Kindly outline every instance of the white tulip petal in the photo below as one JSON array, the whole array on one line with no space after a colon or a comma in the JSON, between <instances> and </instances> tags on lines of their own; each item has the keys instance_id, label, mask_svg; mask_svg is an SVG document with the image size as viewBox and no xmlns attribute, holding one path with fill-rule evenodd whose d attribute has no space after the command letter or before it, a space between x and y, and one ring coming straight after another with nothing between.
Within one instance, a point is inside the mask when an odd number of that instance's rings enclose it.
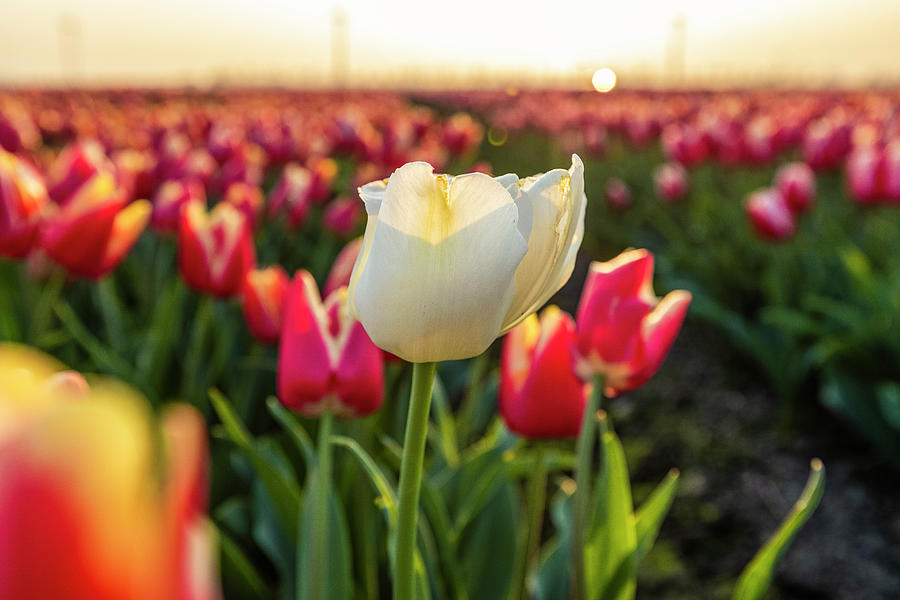
<instances>
[{"instance_id":1,"label":"white tulip petal","mask_svg":"<svg viewBox=\"0 0 900 600\"><path fill-rule=\"evenodd\" d=\"M565 284L574 269L574 262L584 234L584 217L586 205L584 190L583 164L577 155L572 156L573 165L568 171L557 169L542 175L529 178L521 182L522 194L517 203L523 213L525 203L531 204L533 219L528 253L516 273L516 296L506 316L503 331L507 331L543 305Z\"/></svg>"},{"instance_id":2,"label":"white tulip petal","mask_svg":"<svg viewBox=\"0 0 900 600\"><path fill-rule=\"evenodd\" d=\"M378 180L367 184L358 188L358 192L365 205L366 211L369 216L378 215L382 201L386 190L387 180Z\"/></svg>"},{"instance_id":3,"label":"white tulip petal","mask_svg":"<svg viewBox=\"0 0 900 600\"><path fill-rule=\"evenodd\" d=\"M371 241L360 253L350 287L350 303L374 344L411 362L421 362L465 358L482 353L498 335L515 290L514 283L516 269L528 248L517 227L518 208L504 187L486 175L472 174L453 178L433 175L429 164L412 163L397 170L391 178L377 218L371 218L364 238Z\"/></svg>"}]
</instances>

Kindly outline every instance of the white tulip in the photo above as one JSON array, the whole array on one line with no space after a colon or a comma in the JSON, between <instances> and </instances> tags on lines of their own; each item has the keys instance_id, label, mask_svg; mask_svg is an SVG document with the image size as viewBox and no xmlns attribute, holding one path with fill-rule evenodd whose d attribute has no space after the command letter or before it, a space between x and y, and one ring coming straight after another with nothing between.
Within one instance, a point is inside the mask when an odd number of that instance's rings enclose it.
<instances>
[{"instance_id":1,"label":"white tulip","mask_svg":"<svg viewBox=\"0 0 900 600\"><path fill-rule=\"evenodd\" d=\"M459 176L435 175L431 166L423 162L408 163L395 171L389 180L373 182L358 189L369 215L363 244L352 273L348 299L351 308L376 345L410 362L426 362L467 358L483 353L494 340L542 306L569 279L584 232L585 199L582 161L574 154L570 170L558 169L521 180L514 174L493 178L478 172Z\"/></svg>"}]
</instances>

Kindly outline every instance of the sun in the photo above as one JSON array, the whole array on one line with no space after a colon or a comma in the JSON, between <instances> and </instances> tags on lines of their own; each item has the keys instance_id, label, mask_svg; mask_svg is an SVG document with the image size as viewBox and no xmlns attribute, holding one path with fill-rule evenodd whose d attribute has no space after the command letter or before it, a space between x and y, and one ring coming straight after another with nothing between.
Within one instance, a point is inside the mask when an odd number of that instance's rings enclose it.
<instances>
[{"instance_id":1,"label":"sun","mask_svg":"<svg viewBox=\"0 0 900 600\"><path fill-rule=\"evenodd\" d=\"M604 67L595 71L592 77L592 84L595 90L602 93L610 92L615 87L617 79L615 72L612 69Z\"/></svg>"}]
</instances>

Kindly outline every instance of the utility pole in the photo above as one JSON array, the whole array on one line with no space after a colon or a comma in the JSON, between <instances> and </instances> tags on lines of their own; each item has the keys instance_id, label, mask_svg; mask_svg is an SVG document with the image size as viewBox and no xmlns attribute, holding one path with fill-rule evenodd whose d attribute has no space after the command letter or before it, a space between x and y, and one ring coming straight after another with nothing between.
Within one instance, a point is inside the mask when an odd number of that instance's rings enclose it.
<instances>
[{"instance_id":1,"label":"utility pole","mask_svg":"<svg viewBox=\"0 0 900 600\"><path fill-rule=\"evenodd\" d=\"M334 9L332 15L332 54L331 58L332 66L332 83L335 88L343 88L348 85L349 63L349 44L348 17L344 8L338 5Z\"/></svg>"},{"instance_id":2,"label":"utility pole","mask_svg":"<svg viewBox=\"0 0 900 600\"><path fill-rule=\"evenodd\" d=\"M668 86L671 87L676 87L684 84L686 57L686 18L682 15L678 15L671 22L669 37L666 47L665 74Z\"/></svg>"},{"instance_id":3,"label":"utility pole","mask_svg":"<svg viewBox=\"0 0 900 600\"><path fill-rule=\"evenodd\" d=\"M74 13L63 12L60 16L58 28L61 75L65 85L71 86L82 75L83 61L83 39L81 21Z\"/></svg>"}]
</instances>

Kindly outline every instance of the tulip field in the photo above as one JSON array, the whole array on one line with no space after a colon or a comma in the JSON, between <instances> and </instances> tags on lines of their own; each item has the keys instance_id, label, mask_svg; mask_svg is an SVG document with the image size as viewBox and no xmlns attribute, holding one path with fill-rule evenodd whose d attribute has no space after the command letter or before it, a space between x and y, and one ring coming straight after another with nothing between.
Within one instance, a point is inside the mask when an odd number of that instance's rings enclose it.
<instances>
[{"instance_id":1,"label":"tulip field","mask_svg":"<svg viewBox=\"0 0 900 600\"><path fill-rule=\"evenodd\" d=\"M262 89L183 91L166 89L0 90L0 600L347 600L538 600L660 598L896 598L900 590L900 93L887 91L615 91L514 90L412 93Z\"/></svg>"}]
</instances>

